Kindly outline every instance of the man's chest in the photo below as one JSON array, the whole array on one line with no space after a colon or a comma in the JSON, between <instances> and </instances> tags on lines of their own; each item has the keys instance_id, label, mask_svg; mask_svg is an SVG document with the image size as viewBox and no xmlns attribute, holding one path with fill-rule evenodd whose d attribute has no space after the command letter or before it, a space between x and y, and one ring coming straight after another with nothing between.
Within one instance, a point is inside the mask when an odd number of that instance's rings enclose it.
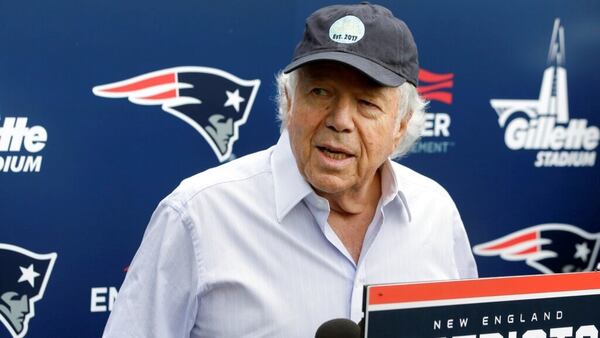
<instances>
[{"instance_id":1,"label":"man's chest","mask_svg":"<svg viewBox=\"0 0 600 338\"><path fill-rule=\"evenodd\" d=\"M282 222L256 224L249 222L242 226L222 224L219 231L213 231L200 246L204 270L201 280L202 288L195 330L204 336L225 337L247 336L252 337L311 337L321 323L333 318L350 317L358 321L361 314L363 285L368 284L452 278L452 263L440 257L447 256L446 249L432 242L427 234L419 234L407 228L382 226L369 249L356 266L328 239L313 218L292 213ZM225 324L220 318L231 318Z\"/></svg>"}]
</instances>

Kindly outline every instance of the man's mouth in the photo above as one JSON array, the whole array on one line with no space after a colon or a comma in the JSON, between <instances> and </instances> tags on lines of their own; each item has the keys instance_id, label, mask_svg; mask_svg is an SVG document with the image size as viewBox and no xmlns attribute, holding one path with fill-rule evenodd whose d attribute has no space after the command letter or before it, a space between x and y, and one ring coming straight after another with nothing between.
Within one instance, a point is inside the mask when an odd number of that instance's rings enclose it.
<instances>
[{"instance_id":1,"label":"man's mouth","mask_svg":"<svg viewBox=\"0 0 600 338\"><path fill-rule=\"evenodd\" d=\"M317 146L318 149L326 156L334 160L343 160L349 158L354 156L343 151L322 146Z\"/></svg>"}]
</instances>

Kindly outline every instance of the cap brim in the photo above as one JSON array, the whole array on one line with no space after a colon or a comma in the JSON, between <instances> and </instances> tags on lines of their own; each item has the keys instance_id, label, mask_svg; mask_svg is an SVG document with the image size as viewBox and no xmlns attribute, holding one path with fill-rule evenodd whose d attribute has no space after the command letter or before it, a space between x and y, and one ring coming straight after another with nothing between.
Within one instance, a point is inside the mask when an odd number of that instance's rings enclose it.
<instances>
[{"instance_id":1,"label":"cap brim","mask_svg":"<svg viewBox=\"0 0 600 338\"><path fill-rule=\"evenodd\" d=\"M354 54L342 52L320 52L298 58L289 64L283 71L284 73L288 73L306 64L313 62L325 60L341 62L355 68L374 80L375 81L385 86L396 87L401 85L407 81L406 79L386 68L370 60Z\"/></svg>"}]
</instances>

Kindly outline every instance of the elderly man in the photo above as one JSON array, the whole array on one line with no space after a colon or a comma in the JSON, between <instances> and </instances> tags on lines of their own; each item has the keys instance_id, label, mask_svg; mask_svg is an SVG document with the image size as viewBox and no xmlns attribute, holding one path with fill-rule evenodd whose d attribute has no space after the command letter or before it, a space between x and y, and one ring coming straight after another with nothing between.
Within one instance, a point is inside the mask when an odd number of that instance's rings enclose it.
<instances>
[{"instance_id":1,"label":"elderly man","mask_svg":"<svg viewBox=\"0 0 600 338\"><path fill-rule=\"evenodd\" d=\"M360 320L364 284L467 278L475 278L477 274L467 237L457 209L446 191L435 182L389 159L407 152L420 133L423 124L424 104L416 92L418 72L417 50L408 27L383 7L369 4L331 6L318 10L307 19L304 36L297 48L292 62L278 78L280 115L282 131L278 144L269 149L241 158L187 179L170 195L162 201L153 215L140 248L131 266L104 333L106 337L313 337L320 324L330 319L342 317Z\"/></svg>"}]
</instances>

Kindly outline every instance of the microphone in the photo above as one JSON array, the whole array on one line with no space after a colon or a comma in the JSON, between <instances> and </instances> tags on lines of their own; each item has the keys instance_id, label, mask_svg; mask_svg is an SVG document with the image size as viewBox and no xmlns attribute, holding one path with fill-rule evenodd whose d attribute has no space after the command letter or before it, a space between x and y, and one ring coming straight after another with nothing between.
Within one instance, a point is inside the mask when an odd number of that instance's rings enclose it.
<instances>
[{"instance_id":1,"label":"microphone","mask_svg":"<svg viewBox=\"0 0 600 338\"><path fill-rule=\"evenodd\" d=\"M330 320L322 324L316 331L315 338L361 338L361 330L358 324L357 324L351 320L343 318L339 318Z\"/></svg>"}]
</instances>

